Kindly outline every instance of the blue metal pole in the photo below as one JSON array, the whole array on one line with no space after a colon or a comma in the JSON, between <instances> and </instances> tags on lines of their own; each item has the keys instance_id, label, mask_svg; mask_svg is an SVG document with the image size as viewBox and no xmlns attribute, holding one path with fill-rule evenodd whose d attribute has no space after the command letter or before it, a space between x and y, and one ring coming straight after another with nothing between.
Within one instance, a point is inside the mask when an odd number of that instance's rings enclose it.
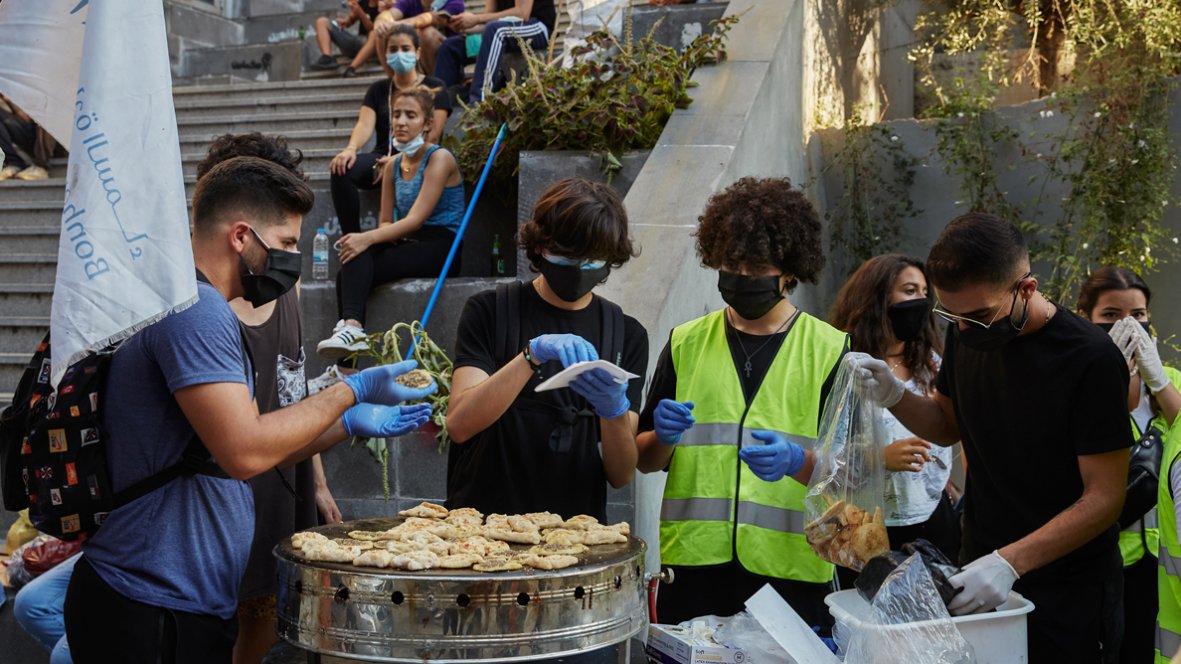
<instances>
[{"instance_id":1,"label":"blue metal pole","mask_svg":"<svg viewBox=\"0 0 1181 664\"><path fill-rule=\"evenodd\" d=\"M472 198L467 207L465 214L428 302L421 320L421 328L425 330L447 274L453 262L477 202L479 198L495 158L506 132L507 125L502 123L480 177L475 187ZM412 358L419 338L415 335L409 354L405 357Z\"/></svg>"}]
</instances>

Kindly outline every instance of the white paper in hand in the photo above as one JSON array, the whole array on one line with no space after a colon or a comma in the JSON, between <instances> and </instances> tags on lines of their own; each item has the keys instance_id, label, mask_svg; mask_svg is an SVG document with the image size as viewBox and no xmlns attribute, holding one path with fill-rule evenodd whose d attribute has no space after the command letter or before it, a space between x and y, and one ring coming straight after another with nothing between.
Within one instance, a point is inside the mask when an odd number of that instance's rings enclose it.
<instances>
[{"instance_id":1,"label":"white paper in hand","mask_svg":"<svg viewBox=\"0 0 1181 664\"><path fill-rule=\"evenodd\" d=\"M608 372L618 384L625 384L630 380L640 377L635 374L629 372L608 361L600 359L598 360L575 363L543 382L535 388L536 392L551 390L567 387L577 376L594 369L602 369Z\"/></svg>"}]
</instances>

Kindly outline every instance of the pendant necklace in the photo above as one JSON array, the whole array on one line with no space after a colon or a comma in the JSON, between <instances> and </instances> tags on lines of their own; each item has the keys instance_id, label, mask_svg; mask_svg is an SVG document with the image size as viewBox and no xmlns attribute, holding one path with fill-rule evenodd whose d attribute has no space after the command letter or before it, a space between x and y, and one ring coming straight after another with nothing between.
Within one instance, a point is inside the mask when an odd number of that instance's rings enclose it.
<instances>
[{"instance_id":1,"label":"pendant necklace","mask_svg":"<svg viewBox=\"0 0 1181 664\"><path fill-rule=\"evenodd\" d=\"M729 314L727 311L727 321L734 330L736 339L745 358L743 370L746 378L751 379L753 370L752 358L760 352L780 333L793 321L800 311L797 306L795 312L784 321L778 329L771 333L763 343L756 349L752 352L748 353L737 328L729 319Z\"/></svg>"}]
</instances>

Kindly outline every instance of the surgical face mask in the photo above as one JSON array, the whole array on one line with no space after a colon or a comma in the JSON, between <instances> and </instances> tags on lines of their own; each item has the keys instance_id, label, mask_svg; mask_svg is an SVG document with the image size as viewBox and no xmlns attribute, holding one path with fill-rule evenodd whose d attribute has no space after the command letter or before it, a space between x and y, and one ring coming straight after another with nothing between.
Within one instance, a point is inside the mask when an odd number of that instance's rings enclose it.
<instances>
[{"instance_id":1,"label":"surgical face mask","mask_svg":"<svg viewBox=\"0 0 1181 664\"><path fill-rule=\"evenodd\" d=\"M239 254L241 281L244 291L244 298L254 306L258 307L275 300L291 289L299 278L301 273L301 254L297 252L289 252L269 247L251 226L251 231L259 243L267 250L267 257L264 267L260 273L256 274L250 269L244 258Z\"/></svg>"},{"instance_id":2,"label":"surgical face mask","mask_svg":"<svg viewBox=\"0 0 1181 664\"><path fill-rule=\"evenodd\" d=\"M417 59L416 54L412 51L398 51L387 54L386 63L397 73L405 74L414 70L417 63Z\"/></svg>"},{"instance_id":3,"label":"surgical face mask","mask_svg":"<svg viewBox=\"0 0 1181 664\"><path fill-rule=\"evenodd\" d=\"M425 131L409 141L404 143L394 140L393 145L394 149L398 152L412 158L424 144L425 140Z\"/></svg>"},{"instance_id":4,"label":"surgical face mask","mask_svg":"<svg viewBox=\"0 0 1181 664\"><path fill-rule=\"evenodd\" d=\"M447 4L448 0L433 0L431 4L431 12L437 12L442 11Z\"/></svg>"},{"instance_id":5,"label":"surgical face mask","mask_svg":"<svg viewBox=\"0 0 1181 664\"><path fill-rule=\"evenodd\" d=\"M724 301L744 320L757 320L766 314L784 299L780 282L781 275L764 276L758 277L738 274L721 270L718 277L718 289Z\"/></svg>"},{"instance_id":6,"label":"surgical face mask","mask_svg":"<svg viewBox=\"0 0 1181 664\"><path fill-rule=\"evenodd\" d=\"M1096 325L1101 328L1105 332L1110 333L1110 332L1115 323L1097 323ZM1150 321L1138 321L1142 328L1150 335L1152 334Z\"/></svg>"},{"instance_id":7,"label":"surgical face mask","mask_svg":"<svg viewBox=\"0 0 1181 664\"><path fill-rule=\"evenodd\" d=\"M544 255L538 267L551 290L565 302L574 302L582 298L608 277L611 267L603 260L588 260L584 261L555 256Z\"/></svg>"},{"instance_id":8,"label":"surgical face mask","mask_svg":"<svg viewBox=\"0 0 1181 664\"><path fill-rule=\"evenodd\" d=\"M892 304L888 306L887 313L895 338L903 342L908 342L918 339L930 320L931 304L927 298L918 298Z\"/></svg>"},{"instance_id":9,"label":"surgical face mask","mask_svg":"<svg viewBox=\"0 0 1181 664\"><path fill-rule=\"evenodd\" d=\"M1011 308L1009 314L998 320L986 328L980 326L970 325L965 329L960 329L957 324L955 328L958 340L966 346L979 351L988 352L999 350L1010 341L1018 336L1024 328L1028 320L1028 300L1025 300L1022 315L1019 324L1014 324L1012 320L1013 309ZM1014 307L1018 295L1014 294Z\"/></svg>"}]
</instances>

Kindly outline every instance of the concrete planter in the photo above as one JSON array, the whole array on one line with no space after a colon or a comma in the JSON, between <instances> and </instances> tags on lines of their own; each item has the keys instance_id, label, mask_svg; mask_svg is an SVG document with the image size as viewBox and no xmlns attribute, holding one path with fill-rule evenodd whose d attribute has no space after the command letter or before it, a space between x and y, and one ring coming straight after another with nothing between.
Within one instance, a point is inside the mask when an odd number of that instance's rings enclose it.
<instances>
[{"instance_id":1,"label":"concrete planter","mask_svg":"<svg viewBox=\"0 0 1181 664\"><path fill-rule=\"evenodd\" d=\"M600 153L585 151L524 151L520 153L520 165L518 181L517 225L525 224L530 218L535 205L541 194L551 185L558 180L571 177L579 177L601 182L608 182L623 199L646 162L651 150L627 152L620 157L622 168L608 179L602 168L603 159ZM530 279L534 276L522 251L517 249L516 275L521 279ZM502 235L502 248L506 246Z\"/></svg>"},{"instance_id":2,"label":"concrete planter","mask_svg":"<svg viewBox=\"0 0 1181 664\"><path fill-rule=\"evenodd\" d=\"M713 32L710 23L722 17L728 6L728 2L705 2L698 4L691 4L660 6L638 6L633 8L632 18L633 24L633 40L644 37L654 30L653 37L657 42L675 48L678 52L682 51L698 36Z\"/></svg>"}]
</instances>

